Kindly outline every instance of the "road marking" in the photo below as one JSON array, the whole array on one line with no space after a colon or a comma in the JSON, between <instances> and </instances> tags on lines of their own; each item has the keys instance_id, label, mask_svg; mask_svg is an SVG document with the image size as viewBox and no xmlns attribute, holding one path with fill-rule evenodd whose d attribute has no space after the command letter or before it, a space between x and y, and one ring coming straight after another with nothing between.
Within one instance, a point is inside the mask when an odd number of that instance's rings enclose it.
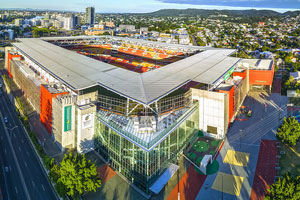
<instances>
[{"instance_id":1,"label":"road marking","mask_svg":"<svg viewBox=\"0 0 300 200\"><path fill-rule=\"evenodd\" d=\"M14 134L13 135L13 136L16 140L16 135Z\"/></svg>"},{"instance_id":2,"label":"road marking","mask_svg":"<svg viewBox=\"0 0 300 200\"><path fill-rule=\"evenodd\" d=\"M24 133L25 135L25 137L30 144L31 149L34 150L36 149L34 147L30 140L29 136L26 132L25 128L22 124L18 119L15 114L13 116L14 110L13 105L9 103L7 104L6 100L7 101L9 102L8 98L5 94L4 96L4 101L3 101L6 106L3 106L9 111L8 114L14 118L15 116L16 121L14 122L21 124L21 127L23 128L24 132L23 132L18 129L17 130L18 133L20 134ZM10 140L8 140L8 142L12 152L12 154L16 162L16 166L19 173L21 182L23 186L27 199L31 199L27 188L25 182L23 175L20 169L20 166L16 157L16 155L12 146L12 144ZM41 162L38 157L37 152L33 152L36 157L37 161L42 169L42 170L44 173L45 177L47 177L47 175L44 168L44 171ZM51 190L55 197L57 197L54 199L59 199L53 187L51 187ZM3 115L1 111L0 112L0 118L2 119L2 123L4 127L5 125L3 121ZM8 134L8 132L6 129L5 133L6 137L10 138ZM51 185L49 186L52 186L50 182L47 182ZM30 155L27 151L28 156Z\"/></svg>"},{"instance_id":3,"label":"road marking","mask_svg":"<svg viewBox=\"0 0 300 200\"><path fill-rule=\"evenodd\" d=\"M28 151L26 151L27 155L29 156L30 155Z\"/></svg>"},{"instance_id":4,"label":"road marking","mask_svg":"<svg viewBox=\"0 0 300 200\"><path fill-rule=\"evenodd\" d=\"M21 153L21 148L19 146L18 148Z\"/></svg>"},{"instance_id":5,"label":"road marking","mask_svg":"<svg viewBox=\"0 0 300 200\"><path fill-rule=\"evenodd\" d=\"M3 140L3 136L1 136L1 140Z\"/></svg>"},{"instance_id":6,"label":"road marking","mask_svg":"<svg viewBox=\"0 0 300 200\"><path fill-rule=\"evenodd\" d=\"M10 199L9 192L8 193L7 179L4 168L4 166L2 166L2 168L4 179L5 186L8 199ZM0 158L2 164L2 160L0 156Z\"/></svg>"},{"instance_id":7,"label":"road marking","mask_svg":"<svg viewBox=\"0 0 300 200\"><path fill-rule=\"evenodd\" d=\"M18 191L16 187L15 186L15 190L18 195Z\"/></svg>"},{"instance_id":8,"label":"road marking","mask_svg":"<svg viewBox=\"0 0 300 200\"><path fill-rule=\"evenodd\" d=\"M32 181L33 187L35 187L35 185L34 181Z\"/></svg>"},{"instance_id":9,"label":"road marking","mask_svg":"<svg viewBox=\"0 0 300 200\"><path fill-rule=\"evenodd\" d=\"M5 150L4 148L5 154L7 154L6 148Z\"/></svg>"},{"instance_id":10,"label":"road marking","mask_svg":"<svg viewBox=\"0 0 300 200\"><path fill-rule=\"evenodd\" d=\"M45 190L45 189L42 183L41 185L44 192Z\"/></svg>"},{"instance_id":11,"label":"road marking","mask_svg":"<svg viewBox=\"0 0 300 200\"><path fill-rule=\"evenodd\" d=\"M25 160L24 163L27 168L27 164Z\"/></svg>"},{"instance_id":12,"label":"road marking","mask_svg":"<svg viewBox=\"0 0 300 200\"><path fill-rule=\"evenodd\" d=\"M24 140L22 138L21 142L24 144Z\"/></svg>"},{"instance_id":13,"label":"road marking","mask_svg":"<svg viewBox=\"0 0 300 200\"><path fill-rule=\"evenodd\" d=\"M5 134L8 139L8 143L10 148L10 152L12 152L12 156L15 161L18 173L23 187L25 192L25 195L27 199L31 199L26 185L25 182L23 175L21 171L21 167L20 166L15 152L12 144L11 139L9 135L8 130L5 130ZM3 116L2 112L0 112L0 116L2 123L3 126L5 126L4 122L3 121ZM12 116L12 115L9 111L8 114ZM8 107L8 105L5 106Z\"/></svg>"}]
</instances>

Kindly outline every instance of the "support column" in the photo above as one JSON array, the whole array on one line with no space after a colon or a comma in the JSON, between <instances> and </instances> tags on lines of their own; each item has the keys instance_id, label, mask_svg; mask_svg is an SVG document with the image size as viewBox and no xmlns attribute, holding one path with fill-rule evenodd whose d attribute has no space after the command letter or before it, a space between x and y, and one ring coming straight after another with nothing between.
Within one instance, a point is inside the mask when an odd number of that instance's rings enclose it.
<instances>
[{"instance_id":1,"label":"support column","mask_svg":"<svg viewBox=\"0 0 300 200\"><path fill-rule=\"evenodd\" d=\"M168 159L170 159L170 136L168 136Z\"/></svg>"},{"instance_id":2,"label":"support column","mask_svg":"<svg viewBox=\"0 0 300 200\"><path fill-rule=\"evenodd\" d=\"M161 144L159 144L158 147L158 168L160 171L160 161L161 163L160 158L160 152Z\"/></svg>"},{"instance_id":3,"label":"support column","mask_svg":"<svg viewBox=\"0 0 300 200\"><path fill-rule=\"evenodd\" d=\"M130 103L129 98L127 98L126 109L126 116L128 116L129 112L129 101Z\"/></svg>"},{"instance_id":4,"label":"support column","mask_svg":"<svg viewBox=\"0 0 300 200\"><path fill-rule=\"evenodd\" d=\"M119 164L119 172L121 172L122 158L123 157L122 154L122 138L123 137L119 136L120 140L120 142L119 146L120 144L119 149L119 159L120 157Z\"/></svg>"}]
</instances>

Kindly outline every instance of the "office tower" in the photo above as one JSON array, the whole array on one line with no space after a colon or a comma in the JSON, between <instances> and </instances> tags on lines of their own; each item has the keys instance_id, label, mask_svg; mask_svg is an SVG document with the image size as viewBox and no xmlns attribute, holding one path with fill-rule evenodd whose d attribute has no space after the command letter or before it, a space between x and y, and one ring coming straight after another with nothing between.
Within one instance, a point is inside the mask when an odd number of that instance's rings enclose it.
<instances>
[{"instance_id":1,"label":"office tower","mask_svg":"<svg viewBox=\"0 0 300 200\"><path fill-rule=\"evenodd\" d=\"M72 30L74 26L73 23L73 17L65 17L64 20L64 29L68 30Z\"/></svg>"},{"instance_id":2,"label":"office tower","mask_svg":"<svg viewBox=\"0 0 300 200\"><path fill-rule=\"evenodd\" d=\"M94 24L95 18L95 8L93 7L87 7L86 10L86 23L89 24Z\"/></svg>"},{"instance_id":3,"label":"office tower","mask_svg":"<svg viewBox=\"0 0 300 200\"><path fill-rule=\"evenodd\" d=\"M74 16L73 19L73 25L76 26L80 24L79 17L78 16Z\"/></svg>"}]
</instances>

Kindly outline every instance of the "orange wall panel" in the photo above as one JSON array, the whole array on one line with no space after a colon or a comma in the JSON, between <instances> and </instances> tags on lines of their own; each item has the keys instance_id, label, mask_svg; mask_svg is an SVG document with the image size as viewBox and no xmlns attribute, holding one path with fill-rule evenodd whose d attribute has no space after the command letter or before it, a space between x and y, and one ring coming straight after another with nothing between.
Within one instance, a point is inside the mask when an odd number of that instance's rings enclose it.
<instances>
[{"instance_id":1,"label":"orange wall panel","mask_svg":"<svg viewBox=\"0 0 300 200\"><path fill-rule=\"evenodd\" d=\"M52 131L52 96L50 92L44 87L46 86L41 85L41 95L40 112L40 119L42 123L50 135L51 135Z\"/></svg>"},{"instance_id":2,"label":"orange wall panel","mask_svg":"<svg viewBox=\"0 0 300 200\"><path fill-rule=\"evenodd\" d=\"M270 70L266 71L260 70L249 70L249 84L254 85L272 85L274 72Z\"/></svg>"},{"instance_id":3,"label":"orange wall panel","mask_svg":"<svg viewBox=\"0 0 300 200\"><path fill-rule=\"evenodd\" d=\"M235 87L233 86L229 91L225 90L219 90L220 93L225 93L229 95L229 124L231 120L234 115L234 95Z\"/></svg>"},{"instance_id":4,"label":"orange wall panel","mask_svg":"<svg viewBox=\"0 0 300 200\"><path fill-rule=\"evenodd\" d=\"M273 66L272 66L271 70L249 70L249 84L256 85L272 85L273 81L275 67L275 62L273 62Z\"/></svg>"},{"instance_id":5,"label":"orange wall panel","mask_svg":"<svg viewBox=\"0 0 300 200\"><path fill-rule=\"evenodd\" d=\"M52 134L52 99L60 95L68 94L68 92L59 93L53 94L50 93L45 86L41 85L41 92L40 115L40 120L50 135Z\"/></svg>"},{"instance_id":6,"label":"orange wall panel","mask_svg":"<svg viewBox=\"0 0 300 200\"><path fill-rule=\"evenodd\" d=\"M10 60L11 60L16 57L17 58L21 58L21 55L16 55L10 54L8 51L8 53L7 60L8 58L7 63L7 71L10 77L13 78L13 77L10 72Z\"/></svg>"}]
</instances>

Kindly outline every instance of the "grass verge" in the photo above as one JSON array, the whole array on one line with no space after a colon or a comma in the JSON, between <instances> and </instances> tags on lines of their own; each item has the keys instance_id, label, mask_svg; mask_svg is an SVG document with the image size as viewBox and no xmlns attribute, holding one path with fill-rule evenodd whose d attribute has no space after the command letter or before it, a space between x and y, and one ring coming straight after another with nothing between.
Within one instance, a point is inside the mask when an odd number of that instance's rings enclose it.
<instances>
[{"instance_id":1,"label":"grass verge","mask_svg":"<svg viewBox=\"0 0 300 200\"><path fill-rule=\"evenodd\" d=\"M300 158L299 156L300 152L300 144L299 142L293 147L293 151L290 146L284 145L283 144L279 151L285 151L285 155L281 155L281 157L279 160L279 165L281 169L280 174L282 176L286 174L288 172L290 172L292 176L299 176L300 174Z\"/></svg>"}]
</instances>

